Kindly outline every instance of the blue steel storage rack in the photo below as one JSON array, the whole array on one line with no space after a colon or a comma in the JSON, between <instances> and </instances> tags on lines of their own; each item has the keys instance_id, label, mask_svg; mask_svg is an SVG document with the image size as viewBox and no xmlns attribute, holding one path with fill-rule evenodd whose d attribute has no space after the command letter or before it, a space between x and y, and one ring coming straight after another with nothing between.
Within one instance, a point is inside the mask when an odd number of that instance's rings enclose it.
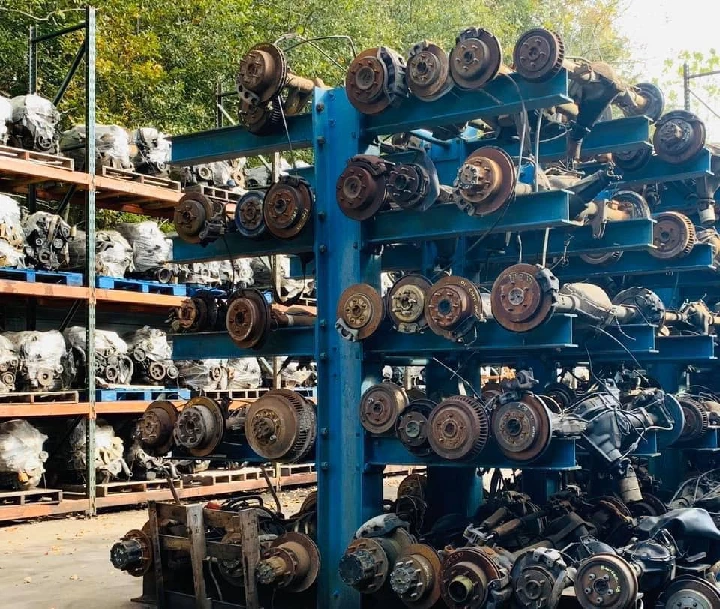
<instances>
[{"instance_id":1,"label":"blue steel storage rack","mask_svg":"<svg viewBox=\"0 0 720 609\"><path fill-rule=\"evenodd\" d=\"M378 380L383 363L427 364L427 386L437 388L458 383L436 357L453 365L504 363L531 366L542 381L555 361L587 361L587 353L575 335L573 315L558 316L541 328L525 335L511 334L490 321L471 346L459 346L429 333L419 335L379 334L362 343L346 342L334 329L337 298L349 285L364 281L379 288L381 270L429 270L432 266L436 240L456 240L453 273L471 276L484 261L482 248L465 257L464 250L471 239L487 232L523 232L525 257L541 252L544 229L550 229L548 256L620 250L627 252L614 267L591 267L574 258L557 272L564 279L620 274L666 277L668 273L682 272L700 277L711 275L720 288L710 247L697 247L688 258L667 263L645 253L652 242L652 221L644 219L608 224L602 239L593 239L588 227L578 227L569 214L567 193L559 191L518 196L508 215L473 219L454 207L433 208L423 213L382 214L362 223L346 218L335 201L335 182L351 156L365 151L374 137L552 106L569 101L567 72L562 71L549 82L533 85L513 75L492 80L483 91L461 92L428 104L410 98L400 107L372 117L360 115L347 100L344 89L315 89L311 114L287 118L287 134L259 138L236 126L172 138L172 163L187 164L307 148L314 151L314 171L302 173L313 185L316 200L314 226L294 240L253 242L233 233L204 248L175 240L175 261L205 260L256 255L313 253L314 261L308 266L316 275L318 317L315 328L291 328L275 331L259 352L241 352L224 332L174 336L174 358L221 358L248 355L312 355L318 363L318 436L316 453L318 477L318 544L323 557L318 592L318 607L350 609L360 605L359 595L341 583L336 566L358 525L379 511L382 499L382 468L390 464L429 464L429 485L444 501L446 510L473 511L482 497L476 467L519 467L496 455L483 453L480 461L467 465L413 457L393 438L366 438L356 410L363 390ZM588 344L594 362L633 358L652 369L671 392L678 387L681 367L687 362L714 360L714 338L704 336L658 337L654 325L637 325ZM649 121L642 116L600 123L588 136L583 148L589 155L649 148ZM531 494L546 496L559 488L559 472L576 468L574 440L554 441L549 452L531 467L544 475L533 476ZM672 181L710 173L710 155L703 155L680 167L654 161L640 173L623 178L626 184ZM443 183L451 182L459 166L476 143L457 140L427 146ZM539 157L544 162L564 156L564 140L542 144ZM676 282L658 293L671 304L677 304ZM479 372L462 371L463 379L479 387ZM657 454L654 436L638 454ZM517 253L508 252L508 265L517 259ZM513 155L513 145L501 144Z\"/></svg>"}]
</instances>

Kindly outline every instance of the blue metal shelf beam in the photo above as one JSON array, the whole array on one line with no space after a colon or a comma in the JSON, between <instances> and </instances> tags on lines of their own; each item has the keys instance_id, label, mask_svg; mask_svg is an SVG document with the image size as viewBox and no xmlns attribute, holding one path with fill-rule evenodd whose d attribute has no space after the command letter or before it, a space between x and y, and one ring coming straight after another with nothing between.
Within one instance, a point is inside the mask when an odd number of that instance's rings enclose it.
<instances>
[{"instance_id":1,"label":"blue metal shelf beam","mask_svg":"<svg viewBox=\"0 0 720 609\"><path fill-rule=\"evenodd\" d=\"M177 334L169 337L173 344L173 359L181 360L202 359L223 359L232 358L287 355L292 356L314 356L314 327L292 327L279 329L270 333L266 342L259 350L244 350L235 345L227 332L215 332L184 334Z\"/></svg>"},{"instance_id":2,"label":"blue metal shelf beam","mask_svg":"<svg viewBox=\"0 0 720 609\"><path fill-rule=\"evenodd\" d=\"M701 177L711 174L711 154L706 148L701 154L683 164L668 164L654 155L645 167L636 172L623 172L623 181L619 184L618 188L655 183L672 182Z\"/></svg>"}]
</instances>

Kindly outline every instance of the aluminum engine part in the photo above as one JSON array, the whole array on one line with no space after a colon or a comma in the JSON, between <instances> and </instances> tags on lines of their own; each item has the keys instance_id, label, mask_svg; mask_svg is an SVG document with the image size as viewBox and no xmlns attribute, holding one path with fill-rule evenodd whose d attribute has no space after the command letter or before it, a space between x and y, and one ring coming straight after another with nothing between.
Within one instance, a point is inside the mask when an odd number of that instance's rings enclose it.
<instances>
[{"instance_id":1,"label":"aluminum engine part","mask_svg":"<svg viewBox=\"0 0 720 609\"><path fill-rule=\"evenodd\" d=\"M314 205L314 198L308 181L298 176L282 175L279 180L268 189L265 195L263 206L263 216L268 231L274 236L280 239L291 239L297 236L305 227L310 222Z\"/></svg>"},{"instance_id":2,"label":"aluminum engine part","mask_svg":"<svg viewBox=\"0 0 720 609\"><path fill-rule=\"evenodd\" d=\"M441 582L441 595L449 609L478 609L485 607L495 609L501 606L509 599L511 592L507 570L499 564L498 555L490 548L461 548L448 554L442 563Z\"/></svg>"},{"instance_id":3,"label":"aluminum engine part","mask_svg":"<svg viewBox=\"0 0 720 609\"><path fill-rule=\"evenodd\" d=\"M457 276L445 276L435 283L425 292L424 314L431 331L454 342L464 342L466 337L475 327L478 322L483 322L492 317L492 313L487 295L481 293L471 281L463 277Z\"/></svg>"},{"instance_id":4,"label":"aluminum engine part","mask_svg":"<svg viewBox=\"0 0 720 609\"><path fill-rule=\"evenodd\" d=\"M58 138L57 127L61 116L52 102L37 95L32 94L14 97L10 101L12 108L12 118L9 126L9 137L8 141L11 146L52 154L56 154L58 150Z\"/></svg>"},{"instance_id":5,"label":"aluminum engine part","mask_svg":"<svg viewBox=\"0 0 720 609\"><path fill-rule=\"evenodd\" d=\"M228 390L254 388L261 387L263 382L261 368L257 358L237 358L228 360L227 364L228 368Z\"/></svg>"},{"instance_id":6,"label":"aluminum engine part","mask_svg":"<svg viewBox=\"0 0 720 609\"><path fill-rule=\"evenodd\" d=\"M172 261L172 241L160 229L157 223L152 220L138 223L121 223L116 226L117 230L127 241L132 248L133 258L133 266L136 272L148 278L158 279L163 275L163 271L169 274L171 279L174 273L171 267L166 264Z\"/></svg>"},{"instance_id":7,"label":"aluminum engine part","mask_svg":"<svg viewBox=\"0 0 720 609\"><path fill-rule=\"evenodd\" d=\"M361 113L371 115L379 114L388 107L397 105L409 94L406 79L406 67L404 58L392 49L385 47L375 47L362 52L354 58L348 69L345 80L345 87L348 98L352 105Z\"/></svg>"},{"instance_id":8,"label":"aluminum engine part","mask_svg":"<svg viewBox=\"0 0 720 609\"><path fill-rule=\"evenodd\" d=\"M206 359L204 360L176 360L175 363L178 369L180 385L200 392L210 390L227 390L228 380L226 361L217 359Z\"/></svg>"},{"instance_id":9,"label":"aluminum engine part","mask_svg":"<svg viewBox=\"0 0 720 609\"><path fill-rule=\"evenodd\" d=\"M55 391L69 388L74 380L76 372L72 352L61 333L53 330L45 332L26 331L5 333L3 336L12 343L19 362L16 385L19 390L26 391Z\"/></svg>"},{"instance_id":10,"label":"aluminum engine part","mask_svg":"<svg viewBox=\"0 0 720 609\"><path fill-rule=\"evenodd\" d=\"M468 396L453 396L443 400L431 412L428 423L429 427L428 440L432 451L442 458L452 460L470 460L478 456L483 450L489 437L489 426L488 415L481 401Z\"/></svg>"},{"instance_id":11,"label":"aluminum engine part","mask_svg":"<svg viewBox=\"0 0 720 609\"><path fill-rule=\"evenodd\" d=\"M70 261L68 244L72 233L70 226L59 216L45 212L36 212L26 217L23 221L23 227L26 245L24 249L27 264L38 269L55 270L66 267Z\"/></svg>"},{"instance_id":12,"label":"aluminum engine part","mask_svg":"<svg viewBox=\"0 0 720 609\"><path fill-rule=\"evenodd\" d=\"M453 81L450 72L450 63L448 55L441 47L430 41L424 40L413 45L409 52L406 71L407 85L410 93L422 101L434 101L446 94L453 88Z\"/></svg>"},{"instance_id":13,"label":"aluminum engine part","mask_svg":"<svg viewBox=\"0 0 720 609\"><path fill-rule=\"evenodd\" d=\"M702 120L692 113L682 110L676 110L664 114L656 123L653 138L653 145L656 155L662 160L671 164L681 164L697 156L706 144L706 127Z\"/></svg>"},{"instance_id":14,"label":"aluminum engine part","mask_svg":"<svg viewBox=\"0 0 720 609\"><path fill-rule=\"evenodd\" d=\"M101 230L96 232L95 251L95 260L96 274L104 276L122 278L129 272L134 270L134 258L133 249L125 238L116 230ZM69 242L69 267L75 269L83 269L86 265L86 234L78 229L74 239Z\"/></svg>"},{"instance_id":15,"label":"aluminum engine part","mask_svg":"<svg viewBox=\"0 0 720 609\"><path fill-rule=\"evenodd\" d=\"M124 459L124 441L116 435L113 427L104 421L98 419L96 423L94 464L98 483L105 483L123 476L130 478L131 472ZM87 468L86 425L84 420L72 430L70 437L67 458L63 462L64 467L81 479L84 479Z\"/></svg>"},{"instance_id":16,"label":"aluminum engine part","mask_svg":"<svg viewBox=\"0 0 720 609\"><path fill-rule=\"evenodd\" d=\"M115 332L96 329L95 334L96 362L94 376L99 387L106 387L112 385L128 385L132 378L134 369L133 362L128 355L128 347L124 340ZM78 374L82 379L87 377L86 365L87 359L86 327L73 326L63 331L68 344L72 347L78 368Z\"/></svg>"},{"instance_id":17,"label":"aluminum engine part","mask_svg":"<svg viewBox=\"0 0 720 609\"><path fill-rule=\"evenodd\" d=\"M195 457L202 457L213 454L222 441L225 429L225 422L226 414L220 404L209 398L200 396L190 399L178 416L174 432L174 442Z\"/></svg>"},{"instance_id":18,"label":"aluminum engine part","mask_svg":"<svg viewBox=\"0 0 720 609\"><path fill-rule=\"evenodd\" d=\"M370 387L363 394L360 401L359 410L361 423L365 430L372 434L379 435L388 432L394 428L398 418L407 407L409 403L409 399L404 389L390 382L384 382Z\"/></svg>"},{"instance_id":19,"label":"aluminum engine part","mask_svg":"<svg viewBox=\"0 0 720 609\"><path fill-rule=\"evenodd\" d=\"M383 208L388 200L388 177L393 164L378 156L362 154L351 157L336 183L336 196L338 204L345 215L355 220L365 220L370 218Z\"/></svg>"},{"instance_id":20,"label":"aluminum engine part","mask_svg":"<svg viewBox=\"0 0 720 609\"><path fill-rule=\"evenodd\" d=\"M262 457L271 460L282 460L286 462L298 462L308 457L314 448L316 433L316 418L314 405L295 392L283 389L274 389L264 394L249 406L246 413L245 434L252 449Z\"/></svg>"},{"instance_id":21,"label":"aluminum engine part","mask_svg":"<svg viewBox=\"0 0 720 609\"><path fill-rule=\"evenodd\" d=\"M385 303L380 294L370 285L362 283L352 285L344 290L339 299L336 312L337 318L335 327L345 339L352 341L360 341L364 340L376 332L385 317Z\"/></svg>"},{"instance_id":22,"label":"aluminum engine part","mask_svg":"<svg viewBox=\"0 0 720 609\"><path fill-rule=\"evenodd\" d=\"M238 231L243 235L250 238L259 238L264 236L267 231L263 210L264 206L265 193L257 190L251 190L244 194L236 204L235 213L235 225Z\"/></svg>"},{"instance_id":23,"label":"aluminum engine part","mask_svg":"<svg viewBox=\"0 0 720 609\"><path fill-rule=\"evenodd\" d=\"M490 32L481 28L468 28L457 36L455 46L450 54L450 70L453 81L460 88L468 90L480 89L500 74L509 74L512 70L503 64L502 48L498 39Z\"/></svg>"},{"instance_id":24,"label":"aluminum engine part","mask_svg":"<svg viewBox=\"0 0 720 609\"><path fill-rule=\"evenodd\" d=\"M692 250L697 241L697 236L695 228L691 220L686 216L678 212L670 211L658 214L653 218L657 221L653 227L653 244L656 248L647 250L653 257L661 259L669 259L686 257Z\"/></svg>"},{"instance_id":25,"label":"aluminum engine part","mask_svg":"<svg viewBox=\"0 0 720 609\"><path fill-rule=\"evenodd\" d=\"M5 145L8 143L9 133L9 125L12 121L13 109L10 99L0 95L0 145Z\"/></svg>"},{"instance_id":26,"label":"aluminum engine part","mask_svg":"<svg viewBox=\"0 0 720 609\"><path fill-rule=\"evenodd\" d=\"M134 169L130 160L130 143L128 131L116 125L107 125L95 124L96 173L101 173L103 167L115 169L130 170ZM85 171L86 141L86 125L77 125L62 133L59 138L59 149L63 155L73 159L75 171Z\"/></svg>"},{"instance_id":27,"label":"aluminum engine part","mask_svg":"<svg viewBox=\"0 0 720 609\"><path fill-rule=\"evenodd\" d=\"M411 400L408 405L398 416L395 431L396 435L408 451L419 456L428 456L432 451L429 442L429 418L432 411L436 406L436 402L423 398Z\"/></svg>"},{"instance_id":28,"label":"aluminum engine part","mask_svg":"<svg viewBox=\"0 0 720 609\"><path fill-rule=\"evenodd\" d=\"M147 175L164 176L169 175L169 165L171 157L171 151L170 142L165 134L152 127L142 127L133 131L130 138L131 144L131 160L136 172Z\"/></svg>"},{"instance_id":29,"label":"aluminum engine part","mask_svg":"<svg viewBox=\"0 0 720 609\"><path fill-rule=\"evenodd\" d=\"M174 225L179 237L189 243L205 245L212 243L227 232L228 222L224 204L220 201L199 192L191 191L185 193L181 199L176 205L174 213Z\"/></svg>"},{"instance_id":30,"label":"aluminum engine part","mask_svg":"<svg viewBox=\"0 0 720 609\"><path fill-rule=\"evenodd\" d=\"M19 366L20 362L14 345L9 339L0 334L0 393L6 393L14 391L15 389Z\"/></svg>"},{"instance_id":31,"label":"aluminum engine part","mask_svg":"<svg viewBox=\"0 0 720 609\"><path fill-rule=\"evenodd\" d=\"M202 185L206 185L222 189L230 189L243 186L245 181L243 171L245 159L238 159L231 161L218 161L211 163L182 167L170 166L170 177L181 182L184 188Z\"/></svg>"},{"instance_id":32,"label":"aluminum engine part","mask_svg":"<svg viewBox=\"0 0 720 609\"><path fill-rule=\"evenodd\" d=\"M439 601L441 592L440 585L441 562L437 552L430 546L423 544L411 544L403 549L397 559L389 577L390 588L395 592L406 606L415 609L428 609L432 607Z\"/></svg>"},{"instance_id":33,"label":"aluminum engine part","mask_svg":"<svg viewBox=\"0 0 720 609\"><path fill-rule=\"evenodd\" d=\"M41 433L26 420L13 419L0 422L0 486L14 490L27 490L37 487L45 470L44 464L48 457L48 453L43 450L43 444L47 440L47 436Z\"/></svg>"},{"instance_id":34,"label":"aluminum engine part","mask_svg":"<svg viewBox=\"0 0 720 609\"><path fill-rule=\"evenodd\" d=\"M426 294L433 284L424 276L412 273L402 277L394 283L387 293L386 298L386 303L388 315L397 330L402 333L420 333L427 327L428 323L425 313Z\"/></svg>"},{"instance_id":35,"label":"aluminum engine part","mask_svg":"<svg viewBox=\"0 0 720 609\"><path fill-rule=\"evenodd\" d=\"M134 377L143 383L161 386L177 384L179 373L177 367L172 360L172 348L168 342L166 333L161 330L145 326L127 337L128 353L134 363Z\"/></svg>"},{"instance_id":36,"label":"aluminum engine part","mask_svg":"<svg viewBox=\"0 0 720 609\"><path fill-rule=\"evenodd\" d=\"M16 200L6 195L0 194L0 240L4 242L18 252L17 258L21 257L20 249L24 245L25 237L20 208ZM3 266L17 266L12 264L3 264Z\"/></svg>"},{"instance_id":37,"label":"aluminum engine part","mask_svg":"<svg viewBox=\"0 0 720 609\"><path fill-rule=\"evenodd\" d=\"M173 446L174 438L174 431L178 417L178 411L172 403L164 400L157 400L148 405L137 424L137 428L142 449L150 455L156 457L165 456Z\"/></svg>"},{"instance_id":38,"label":"aluminum engine part","mask_svg":"<svg viewBox=\"0 0 720 609\"><path fill-rule=\"evenodd\" d=\"M148 573L152 565L153 559L151 539L144 530L133 529L127 532L120 541L115 543L110 550L111 562L115 568L126 572L134 577L141 577Z\"/></svg>"},{"instance_id":39,"label":"aluminum engine part","mask_svg":"<svg viewBox=\"0 0 720 609\"><path fill-rule=\"evenodd\" d=\"M319 572L320 562L320 555L317 547L309 536L296 532L287 532L273 540L268 547L263 550L256 571L258 582L263 585L272 586L291 592L301 592L309 588L316 580Z\"/></svg>"}]
</instances>

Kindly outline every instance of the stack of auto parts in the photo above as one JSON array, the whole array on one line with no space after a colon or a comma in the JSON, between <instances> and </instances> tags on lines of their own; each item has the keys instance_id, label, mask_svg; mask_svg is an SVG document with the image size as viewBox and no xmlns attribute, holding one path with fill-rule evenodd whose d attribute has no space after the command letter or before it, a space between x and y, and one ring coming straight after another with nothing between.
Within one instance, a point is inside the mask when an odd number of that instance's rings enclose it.
<instances>
[{"instance_id":1,"label":"stack of auto parts","mask_svg":"<svg viewBox=\"0 0 720 609\"><path fill-rule=\"evenodd\" d=\"M262 374L260 364L257 358L235 358L228 360L227 364L228 368L228 389L232 391L238 389L258 388L262 386Z\"/></svg>"},{"instance_id":2,"label":"stack of auto parts","mask_svg":"<svg viewBox=\"0 0 720 609\"><path fill-rule=\"evenodd\" d=\"M73 355L62 334L54 330L44 332L29 331L17 332L6 332L3 336L12 343L18 360L18 364L15 383L18 390L29 391L56 391L70 388L75 377L76 371Z\"/></svg>"},{"instance_id":3,"label":"stack of auto parts","mask_svg":"<svg viewBox=\"0 0 720 609\"><path fill-rule=\"evenodd\" d=\"M244 175L242 171L244 164L244 158L233 161L221 161L205 164L182 167L170 166L170 177L181 182L182 187L190 187L202 185L210 186L221 189L231 189L244 186Z\"/></svg>"},{"instance_id":4,"label":"stack of auto parts","mask_svg":"<svg viewBox=\"0 0 720 609\"><path fill-rule=\"evenodd\" d=\"M23 248L25 241L24 229L22 224L20 208L17 202L9 196L4 195L0 195L0 266L9 267L23 267L25 263L25 258Z\"/></svg>"},{"instance_id":5,"label":"stack of auto parts","mask_svg":"<svg viewBox=\"0 0 720 609\"><path fill-rule=\"evenodd\" d=\"M130 159L130 145L128 132L118 125L104 125L96 124L95 130L96 170L99 174L104 166L113 169L133 170L133 166ZM65 131L60 135L59 142L60 152L65 156L72 158L74 162L74 168L79 171L84 171L85 165L86 147L85 143L86 135L86 125L77 125L69 130Z\"/></svg>"},{"instance_id":6,"label":"stack of auto parts","mask_svg":"<svg viewBox=\"0 0 720 609\"><path fill-rule=\"evenodd\" d=\"M214 359L206 359L204 360L175 360L175 364L178 370L178 377L180 385L201 392L209 390L227 390L228 378L226 360Z\"/></svg>"},{"instance_id":7,"label":"stack of auto parts","mask_svg":"<svg viewBox=\"0 0 720 609\"><path fill-rule=\"evenodd\" d=\"M49 454L42 449L47 436L43 434L26 420L12 419L0 423L0 488L15 490L27 490L37 487L45 470L44 464Z\"/></svg>"},{"instance_id":8,"label":"stack of auto parts","mask_svg":"<svg viewBox=\"0 0 720 609\"><path fill-rule=\"evenodd\" d=\"M122 223L117 226L117 230L127 241L132 248L134 273L140 276L164 283L171 283L176 274L175 270L172 265L167 263L172 262L172 242L160 229L157 223L152 221L146 221L138 223Z\"/></svg>"},{"instance_id":9,"label":"stack of auto parts","mask_svg":"<svg viewBox=\"0 0 720 609\"><path fill-rule=\"evenodd\" d=\"M117 436L113 427L105 421L100 420L96 421L94 464L98 483L107 483L114 479L123 478L129 479L132 473L124 459L125 451L123 439ZM87 465L86 424L84 420L72 428L67 445L64 449L56 466L55 475L61 478L66 477L76 480L84 480L85 474L88 470Z\"/></svg>"},{"instance_id":10,"label":"stack of auto parts","mask_svg":"<svg viewBox=\"0 0 720 609\"><path fill-rule=\"evenodd\" d=\"M14 97L10 101L12 108L12 116L11 121L8 125L9 129L9 138L8 143L13 146L39 152L54 154L58 152L58 139L57 127L60 120L60 114L52 102L37 95L32 94Z\"/></svg>"},{"instance_id":11,"label":"stack of auto parts","mask_svg":"<svg viewBox=\"0 0 720 609\"><path fill-rule=\"evenodd\" d=\"M172 360L172 348L168 342L166 333L162 330L145 326L127 337L127 345L128 355L132 359L135 379L141 383L162 386L171 386L177 384L179 372L177 367Z\"/></svg>"},{"instance_id":12,"label":"stack of auto parts","mask_svg":"<svg viewBox=\"0 0 720 609\"><path fill-rule=\"evenodd\" d=\"M123 235L115 230L101 230L96 232L95 253L96 274L104 276L122 278L130 271L134 270L134 253L133 249ZM86 267L86 253L85 232L77 230L75 238L70 241L69 254L69 264L71 268L81 269Z\"/></svg>"},{"instance_id":13,"label":"stack of auto parts","mask_svg":"<svg viewBox=\"0 0 720 609\"><path fill-rule=\"evenodd\" d=\"M69 246L75 239L71 239L73 231L67 222L57 215L45 212L36 212L23 219L23 226L25 237L25 255L27 265L34 268L55 271L68 266L71 260Z\"/></svg>"},{"instance_id":14,"label":"stack of auto parts","mask_svg":"<svg viewBox=\"0 0 720 609\"><path fill-rule=\"evenodd\" d=\"M165 135L152 127L142 127L133 131L130 138L131 148L131 160L135 171L141 174L166 176L169 172L170 154L170 142Z\"/></svg>"},{"instance_id":15,"label":"stack of auto parts","mask_svg":"<svg viewBox=\"0 0 720 609\"><path fill-rule=\"evenodd\" d=\"M15 350L15 345L6 337L0 334L0 393L6 393L14 391L18 374L19 360Z\"/></svg>"},{"instance_id":16,"label":"stack of auto parts","mask_svg":"<svg viewBox=\"0 0 720 609\"><path fill-rule=\"evenodd\" d=\"M115 332L95 329L95 338L96 361L94 374L98 387L104 387L129 384L133 376L134 367L133 361L128 354L128 344ZM87 378L87 353L86 328L81 326L72 326L64 331L64 335L74 354L79 378Z\"/></svg>"}]
</instances>

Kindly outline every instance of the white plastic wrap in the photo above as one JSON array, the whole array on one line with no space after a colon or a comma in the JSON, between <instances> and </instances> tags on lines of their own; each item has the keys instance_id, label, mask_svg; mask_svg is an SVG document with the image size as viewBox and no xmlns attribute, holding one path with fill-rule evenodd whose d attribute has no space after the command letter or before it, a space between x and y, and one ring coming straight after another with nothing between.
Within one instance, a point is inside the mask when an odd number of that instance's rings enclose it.
<instances>
[{"instance_id":1,"label":"white plastic wrap","mask_svg":"<svg viewBox=\"0 0 720 609\"><path fill-rule=\"evenodd\" d=\"M71 238L72 230L68 223L63 220L59 215L40 211L27 216L23 221L23 228L26 240L25 253L28 263L40 268L54 270L67 267L69 260L69 247L68 243Z\"/></svg>"},{"instance_id":2,"label":"white plastic wrap","mask_svg":"<svg viewBox=\"0 0 720 609\"><path fill-rule=\"evenodd\" d=\"M213 285L219 282L219 268L217 264L209 263L191 263L178 265L178 277L180 283L203 285Z\"/></svg>"},{"instance_id":3,"label":"white plastic wrap","mask_svg":"<svg viewBox=\"0 0 720 609\"><path fill-rule=\"evenodd\" d=\"M160 361L172 359L172 348L167 339L166 333L162 330L146 326L125 337L127 340L128 353L140 348L144 354L142 356L154 361Z\"/></svg>"},{"instance_id":4,"label":"white plastic wrap","mask_svg":"<svg viewBox=\"0 0 720 609\"><path fill-rule=\"evenodd\" d=\"M95 441L95 467L97 474L98 482L102 483L118 477L122 473L129 478L131 473L124 459L124 444L122 439L115 434L114 428L105 421L100 420L96 421ZM84 420L73 429L70 439L70 469L80 472L84 472L86 468L86 425Z\"/></svg>"},{"instance_id":5,"label":"white plastic wrap","mask_svg":"<svg viewBox=\"0 0 720 609\"><path fill-rule=\"evenodd\" d=\"M128 241L116 230L101 230L96 232L96 273L99 275L119 278L123 278L127 272L134 269L133 250ZM69 242L69 264L72 269L84 269L86 258L85 233L78 230L74 238Z\"/></svg>"},{"instance_id":6,"label":"white plastic wrap","mask_svg":"<svg viewBox=\"0 0 720 609\"><path fill-rule=\"evenodd\" d=\"M19 378L16 384L23 390L35 391L42 390L48 391L66 389L70 386L75 374L74 360L62 334L55 330L45 332L29 331L4 333L5 338L12 342L19 359Z\"/></svg>"},{"instance_id":7,"label":"white plastic wrap","mask_svg":"<svg viewBox=\"0 0 720 609\"><path fill-rule=\"evenodd\" d=\"M4 145L7 143L9 135L8 124L12 122L13 109L10 99L0 95L0 144Z\"/></svg>"},{"instance_id":8,"label":"white plastic wrap","mask_svg":"<svg viewBox=\"0 0 720 609\"><path fill-rule=\"evenodd\" d=\"M227 361L228 371L228 384L227 388L231 390L241 389L258 388L262 386L262 377L260 365L257 358L235 358Z\"/></svg>"},{"instance_id":9,"label":"white plastic wrap","mask_svg":"<svg viewBox=\"0 0 720 609\"><path fill-rule=\"evenodd\" d=\"M97 359L96 374L96 381L99 387L106 387L110 385L126 385L130 383L133 373L133 363L127 355L128 351L128 345L116 332L96 329L95 334L95 343ZM64 330L64 336L76 355L78 365L86 366L86 328L82 326L73 326Z\"/></svg>"},{"instance_id":10,"label":"white plastic wrap","mask_svg":"<svg viewBox=\"0 0 720 609\"><path fill-rule=\"evenodd\" d=\"M172 348L164 331L145 326L127 337L129 352L135 365L135 376L141 382L161 386L177 386L178 380L178 368L172 360Z\"/></svg>"},{"instance_id":11,"label":"white plastic wrap","mask_svg":"<svg viewBox=\"0 0 720 609\"><path fill-rule=\"evenodd\" d=\"M0 393L12 392L15 388L17 372L19 361L14 345L9 339L0 334Z\"/></svg>"},{"instance_id":12,"label":"white plastic wrap","mask_svg":"<svg viewBox=\"0 0 720 609\"><path fill-rule=\"evenodd\" d=\"M181 385L197 391L210 390L222 390L227 389L228 383L227 360L209 359L207 360L183 360L175 362L179 372L179 380Z\"/></svg>"},{"instance_id":13,"label":"white plastic wrap","mask_svg":"<svg viewBox=\"0 0 720 609\"><path fill-rule=\"evenodd\" d=\"M173 167L171 170L171 177L180 181L184 186L189 185L204 184L219 188L242 187L246 181L242 170L244 166L244 159L239 159L233 162L225 161L218 161L213 163L182 167Z\"/></svg>"},{"instance_id":14,"label":"white plastic wrap","mask_svg":"<svg viewBox=\"0 0 720 609\"><path fill-rule=\"evenodd\" d=\"M167 262L172 260L172 241L161 231L156 222L150 221L136 223L122 223L117 226L117 230L126 238L132 249L135 269L140 272L150 271L162 267Z\"/></svg>"},{"instance_id":15,"label":"white plastic wrap","mask_svg":"<svg viewBox=\"0 0 720 609\"><path fill-rule=\"evenodd\" d=\"M36 95L24 95L15 97L10 100L12 108L12 123L9 141L15 146L31 150L53 153L57 153L57 126L61 116L51 101Z\"/></svg>"},{"instance_id":16,"label":"white plastic wrap","mask_svg":"<svg viewBox=\"0 0 720 609\"><path fill-rule=\"evenodd\" d=\"M171 154L171 147L166 135L151 127L142 127L132 132L131 139L132 152L131 159L136 171L147 175L167 175Z\"/></svg>"},{"instance_id":17,"label":"white plastic wrap","mask_svg":"<svg viewBox=\"0 0 720 609\"><path fill-rule=\"evenodd\" d=\"M96 163L97 173L104 166L119 169L131 170L129 134L123 128L117 125L103 125L97 124L95 133ZM60 135L59 144L61 153L74 160L76 170L85 170L86 125L76 125Z\"/></svg>"},{"instance_id":18,"label":"white plastic wrap","mask_svg":"<svg viewBox=\"0 0 720 609\"><path fill-rule=\"evenodd\" d=\"M20 207L16 200L4 194L0 194L0 239L17 248L22 247L25 238L21 215Z\"/></svg>"},{"instance_id":19,"label":"white plastic wrap","mask_svg":"<svg viewBox=\"0 0 720 609\"><path fill-rule=\"evenodd\" d=\"M44 464L49 454L42 449L47 437L25 420L15 419L0 423L0 474L10 474L5 476L0 476L0 480L14 480L13 487L24 489L34 488L38 485L45 470Z\"/></svg>"},{"instance_id":20,"label":"white plastic wrap","mask_svg":"<svg viewBox=\"0 0 720 609\"><path fill-rule=\"evenodd\" d=\"M5 241L0 240L0 267L25 268L25 257L23 253Z\"/></svg>"},{"instance_id":21,"label":"white plastic wrap","mask_svg":"<svg viewBox=\"0 0 720 609\"><path fill-rule=\"evenodd\" d=\"M215 261L208 263L211 267L211 275L217 275L220 283L232 283L237 286L248 287L254 285L254 275L250 260L245 258L241 259Z\"/></svg>"}]
</instances>

